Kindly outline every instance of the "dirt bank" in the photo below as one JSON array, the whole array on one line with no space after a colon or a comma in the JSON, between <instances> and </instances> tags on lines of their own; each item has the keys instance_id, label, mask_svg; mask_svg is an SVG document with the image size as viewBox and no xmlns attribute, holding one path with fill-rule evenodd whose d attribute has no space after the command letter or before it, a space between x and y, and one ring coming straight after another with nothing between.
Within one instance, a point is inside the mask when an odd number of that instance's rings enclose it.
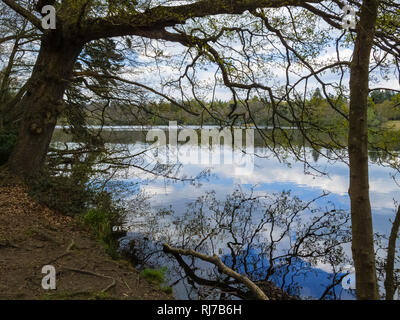
<instances>
[{"instance_id":1,"label":"dirt bank","mask_svg":"<svg viewBox=\"0 0 400 320\"><path fill-rule=\"evenodd\" d=\"M47 208L32 201L23 187L18 186L0 186L0 299L171 299L171 296L164 293L141 277L137 271L125 261L114 261L105 252L101 245L92 238L90 234L77 225L72 218L55 213ZM41 285L43 276L42 267L46 265L54 265L56 272L56 290L44 290Z\"/></svg>"}]
</instances>

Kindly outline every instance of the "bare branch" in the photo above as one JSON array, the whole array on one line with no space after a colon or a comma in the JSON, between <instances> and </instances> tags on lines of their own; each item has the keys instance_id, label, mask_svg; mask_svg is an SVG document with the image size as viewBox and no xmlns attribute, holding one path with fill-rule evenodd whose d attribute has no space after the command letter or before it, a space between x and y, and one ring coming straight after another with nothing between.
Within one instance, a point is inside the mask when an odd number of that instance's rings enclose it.
<instances>
[{"instance_id":1,"label":"bare branch","mask_svg":"<svg viewBox=\"0 0 400 320\"><path fill-rule=\"evenodd\" d=\"M10 0L2 0L5 4L29 21L31 23L40 30L44 32L44 30L42 27L41 21L34 15L26 9L18 4L14 1Z\"/></svg>"}]
</instances>

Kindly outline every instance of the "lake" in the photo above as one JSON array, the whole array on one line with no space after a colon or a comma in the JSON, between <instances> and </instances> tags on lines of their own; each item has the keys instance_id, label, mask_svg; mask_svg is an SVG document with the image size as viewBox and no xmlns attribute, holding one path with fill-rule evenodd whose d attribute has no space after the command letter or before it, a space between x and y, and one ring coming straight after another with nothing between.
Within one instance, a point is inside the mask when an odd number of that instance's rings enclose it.
<instances>
[{"instance_id":1,"label":"lake","mask_svg":"<svg viewBox=\"0 0 400 320\"><path fill-rule=\"evenodd\" d=\"M216 299L229 297L224 290L217 290L188 278L176 259L162 252L161 242L194 248L211 255L215 253L228 265L258 281L267 279L286 290L305 299L319 299L333 281L338 281L326 298L339 299L354 299L353 290L344 290L338 280L344 274L343 267L351 264L351 250L345 234L348 230L349 197L347 193L349 168L344 162L328 160L324 156L330 152L322 149L318 152L303 148L309 164L305 164L283 149L279 151L282 159L278 159L273 152L256 140L250 166L245 167L232 164L202 164L197 161L188 161L171 166L161 165L155 160L154 150L148 150L152 144L145 141L145 133L137 128L118 127L115 131L108 127L105 133L108 148L116 150L116 154L124 157L126 168L117 170L110 183L125 186L128 191L123 195L129 213L126 220L127 236L121 240L121 246L133 254L138 267L166 268L167 284L173 287L175 299ZM373 217L374 231L381 234L389 234L395 207L394 200L399 201L399 188L394 178L396 172L390 168L376 163L377 155L371 152L370 173L370 192ZM200 279L225 280L210 264L186 257L183 262L195 270ZM211 156L228 158L233 151L213 149ZM59 129L54 136L53 143L67 142L72 145ZM298 244L305 230L309 230L310 237ZM313 252L320 252L330 250L326 256L313 256ZM189 146L180 146L180 152L187 155ZM343 249L340 253L330 248L332 244ZM334 223L339 225L336 232L330 232ZM160 176L154 175L152 171L158 171ZM325 214L324 219L314 222ZM341 261L335 261L340 256Z\"/></svg>"}]
</instances>

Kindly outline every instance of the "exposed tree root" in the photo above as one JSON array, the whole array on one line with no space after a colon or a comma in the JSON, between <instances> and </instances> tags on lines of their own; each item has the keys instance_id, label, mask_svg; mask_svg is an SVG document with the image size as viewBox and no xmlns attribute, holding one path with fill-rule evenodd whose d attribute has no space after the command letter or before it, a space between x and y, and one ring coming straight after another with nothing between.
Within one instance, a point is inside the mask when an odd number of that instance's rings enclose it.
<instances>
[{"instance_id":1,"label":"exposed tree root","mask_svg":"<svg viewBox=\"0 0 400 320\"><path fill-rule=\"evenodd\" d=\"M116 280L112 277L96 273L88 270L72 268L63 266L61 268L65 270L66 270L79 273L91 275L98 277L110 279L112 280L112 283L109 285L100 291L104 293L116 285Z\"/></svg>"}]
</instances>

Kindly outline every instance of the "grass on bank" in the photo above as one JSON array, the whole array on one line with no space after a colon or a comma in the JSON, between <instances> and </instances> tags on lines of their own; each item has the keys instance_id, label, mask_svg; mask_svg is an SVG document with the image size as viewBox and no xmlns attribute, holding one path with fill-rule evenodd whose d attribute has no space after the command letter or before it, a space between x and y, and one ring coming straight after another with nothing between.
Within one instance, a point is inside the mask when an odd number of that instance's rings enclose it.
<instances>
[{"instance_id":1,"label":"grass on bank","mask_svg":"<svg viewBox=\"0 0 400 320\"><path fill-rule=\"evenodd\" d=\"M89 231L104 248L107 254L116 260L121 258L119 251L118 234L113 231L122 227L125 217L125 210L113 199L110 191L98 190L93 189L86 183L88 179L82 179L83 174L66 176L67 175L53 175L45 170L39 174L32 177L27 180L28 187L30 196L36 201L59 213L73 217L78 225Z\"/></svg>"},{"instance_id":2,"label":"grass on bank","mask_svg":"<svg viewBox=\"0 0 400 320\"><path fill-rule=\"evenodd\" d=\"M173 290L172 287L165 285L166 281L166 277L167 267L164 267L160 269L155 269L147 268L141 271L140 275L145 279L150 282L157 285L162 291L168 294L172 294Z\"/></svg>"},{"instance_id":3,"label":"grass on bank","mask_svg":"<svg viewBox=\"0 0 400 320\"><path fill-rule=\"evenodd\" d=\"M108 255L109 255L114 259L119 259L120 255L118 251L118 247L119 247L117 239L115 239L113 232L113 223L114 219L112 211L105 210L102 208L91 208L79 218L79 222L91 232L95 237L102 245L105 249Z\"/></svg>"}]
</instances>

